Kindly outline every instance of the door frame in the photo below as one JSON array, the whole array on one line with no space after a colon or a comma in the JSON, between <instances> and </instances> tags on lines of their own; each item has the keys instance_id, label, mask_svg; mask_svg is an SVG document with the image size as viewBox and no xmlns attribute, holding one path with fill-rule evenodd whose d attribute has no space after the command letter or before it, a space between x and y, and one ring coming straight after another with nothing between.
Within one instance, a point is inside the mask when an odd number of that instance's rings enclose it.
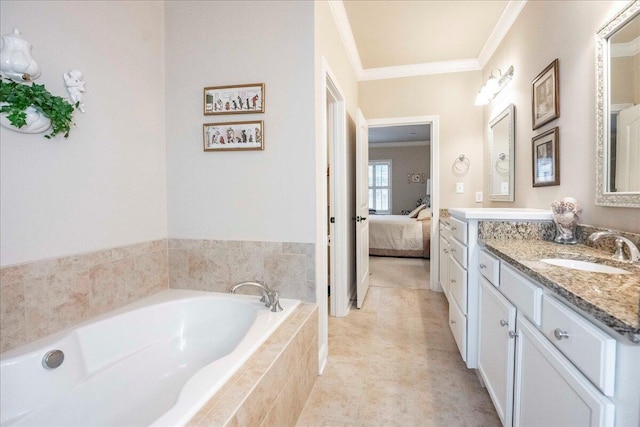
<instances>
[{"instance_id":1,"label":"door frame","mask_svg":"<svg viewBox=\"0 0 640 427\"><path fill-rule=\"evenodd\" d=\"M320 85L318 89L320 116L319 140L317 144L316 183L317 196L316 217L316 274L316 299L318 306L318 344L319 374L323 373L328 354L328 276L329 261L331 261L331 298L332 314L339 315L340 309L346 307L347 312L350 304L348 276L348 231L347 182L347 137L345 96L327 62L323 56L321 67ZM331 260L328 259L327 250L328 245L327 234L328 213L327 208L329 201L336 221L332 226ZM329 162L331 166L331 202L328 196L326 169ZM332 154L329 160L328 151ZM332 148L327 147L331 142Z\"/></svg>"},{"instance_id":2,"label":"door frame","mask_svg":"<svg viewBox=\"0 0 640 427\"><path fill-rule=\"evenodd\" d=\"M430 157L430 171L432 188L431 191L431 204L432 214L431 229L430 260L437 260L439 252L439 174L440 176L439 157L439 115L426 115L424 116L413 116L371 119L366 120L370 128L377 127L385 127L401 125L414 125L427 124L431 126ZM438 283L439 267L437 262L430 262L430 289L434 291L441 291L442 289Z\"/></svg>"}]
</instances>

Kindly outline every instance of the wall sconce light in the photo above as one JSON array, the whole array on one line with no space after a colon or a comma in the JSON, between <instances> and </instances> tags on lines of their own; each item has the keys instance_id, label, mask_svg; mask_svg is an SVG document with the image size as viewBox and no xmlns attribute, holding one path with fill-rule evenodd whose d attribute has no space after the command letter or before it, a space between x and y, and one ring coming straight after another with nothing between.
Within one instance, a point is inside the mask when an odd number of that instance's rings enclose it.
<instances>
[{"instance_id":1,"label":"wall sconce light","mask_svg":"<svg viewBox=\"0 0 640 427\"><path fill-rule=\"evenodd\" d=\"M475 103L476 106L485 105L489 103L496 95L502 91L511 80L515 69L511 65L504 75L497 68L491 71L491 74L479 92L476 98Z\"/></svg>"}]
</instances>

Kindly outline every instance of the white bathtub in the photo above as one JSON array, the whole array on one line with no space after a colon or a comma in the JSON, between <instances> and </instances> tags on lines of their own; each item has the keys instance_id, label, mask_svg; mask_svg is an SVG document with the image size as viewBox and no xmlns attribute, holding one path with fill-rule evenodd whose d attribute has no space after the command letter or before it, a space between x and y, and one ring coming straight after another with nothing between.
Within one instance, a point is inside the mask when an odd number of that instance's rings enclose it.
<instances>
[{"instance_id":1,"label":"white bathtub","mask_svg":"<svg viewBox=\"0 0 640 427\"><path fill-rule=\"evenodd\" d=\"M167 290L80 325L0 355L0 425L5 426L169 426L184 425L234 373L300 303L296 300L281 299L283 312L273 313L258 301L260 297L185 290ZM50 370L43 368L42 359L47 351L61 349L66 357L60 367Z\"/></svg>"}]
</instances>

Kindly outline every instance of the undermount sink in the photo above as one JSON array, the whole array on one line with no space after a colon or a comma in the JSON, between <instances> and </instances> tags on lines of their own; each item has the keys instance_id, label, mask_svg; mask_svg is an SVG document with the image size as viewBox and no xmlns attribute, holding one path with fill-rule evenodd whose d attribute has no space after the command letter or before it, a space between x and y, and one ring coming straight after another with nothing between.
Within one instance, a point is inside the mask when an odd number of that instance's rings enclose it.
<instances>
[{"instance_id":1,"label":"undermount sink","mask_svg":"<svg viewBox=\"0 0 640 427\"><path fill-rule=\"evenodd\" d=\"M606 265L590 262L568 259L550 258L548 259L541 259L542 262L549 264L566 268L590 272L612 274L631 274L631 272L618 268Z\"/></svg>"}]
</instances>

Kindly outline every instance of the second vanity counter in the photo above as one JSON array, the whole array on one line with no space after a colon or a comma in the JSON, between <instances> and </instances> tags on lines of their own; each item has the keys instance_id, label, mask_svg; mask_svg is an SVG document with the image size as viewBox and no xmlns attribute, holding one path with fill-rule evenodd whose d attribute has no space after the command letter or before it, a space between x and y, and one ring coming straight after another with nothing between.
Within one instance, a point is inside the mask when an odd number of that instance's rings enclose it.
<instances>
[{"instance_id":1,"label":"second vanity counter","mask_svg":"<svg viewBox=\"0 0 640 427\"><path fill-rule=\"evenodd\" d=\"M542 240L522 240L484 239L480 243L485 249L507 262L524 274L537 281L560 297L626 337L634 343L640 343L640 266L636 264L621 263L612 260L608 254L584 245L565 246ZM547 258L561 258L595 262L625 269L632 274L610 274L589 272L551 265L540 260Z\"/></svg>"}]
</instances>

